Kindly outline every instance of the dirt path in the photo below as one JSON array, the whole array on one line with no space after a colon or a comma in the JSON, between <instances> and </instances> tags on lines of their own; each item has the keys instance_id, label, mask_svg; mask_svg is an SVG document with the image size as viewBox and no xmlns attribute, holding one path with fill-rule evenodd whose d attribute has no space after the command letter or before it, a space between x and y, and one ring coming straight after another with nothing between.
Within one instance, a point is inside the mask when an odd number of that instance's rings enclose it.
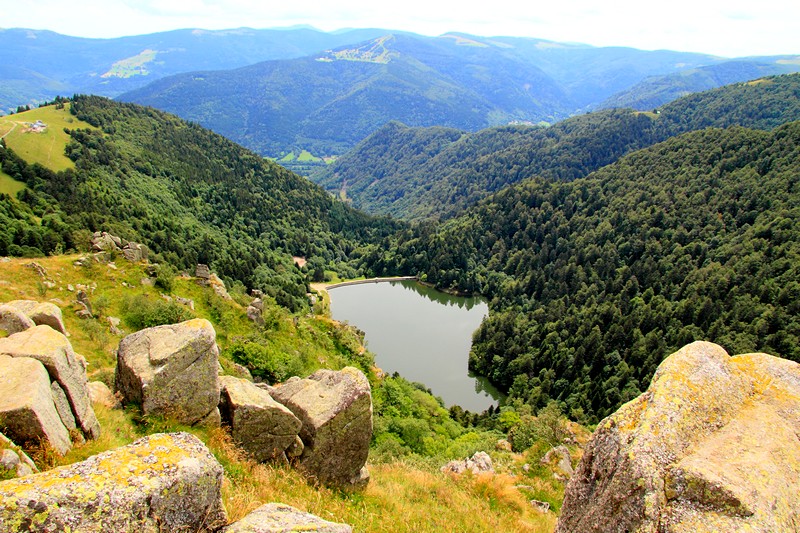
<instances>
[{"instance_id":1,"label":"dirt path","mask_svg":"<svg viewBox=\"0 0 800 533\"><path fill-rule=\"evenodd\" d=\"M18 122L12 122L13 125L12 128L1 136L0 137L0 138L4 138L8 135L14 131L19 124Z\"/></svg>"}]
</instances>

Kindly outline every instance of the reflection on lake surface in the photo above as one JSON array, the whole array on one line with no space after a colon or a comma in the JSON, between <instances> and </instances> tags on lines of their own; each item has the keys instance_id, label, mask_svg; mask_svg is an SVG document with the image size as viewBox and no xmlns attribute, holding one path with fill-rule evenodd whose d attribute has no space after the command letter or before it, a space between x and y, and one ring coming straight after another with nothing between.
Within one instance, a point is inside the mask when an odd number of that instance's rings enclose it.
<instances>
[{"instance_id":1,"label":"reflection on lake surface","mask_svg":"<svg viewBox=\"0 0 800 533\"><path fill-rule=\"evenodd\" d=\"M467 367L472 335L488 312L488 305L482 299L458 297L440 292L413 281L401 281L352 285L330 289L331 313L334 319L347 322L365 331L368 348L375 354L377 365L387 373L397 372L408 380L422 383L443 399L447 407L456 404L474 412L480 412L497 403L501 395L486 379L469 375Z\"/></svg>"}]
</instances>

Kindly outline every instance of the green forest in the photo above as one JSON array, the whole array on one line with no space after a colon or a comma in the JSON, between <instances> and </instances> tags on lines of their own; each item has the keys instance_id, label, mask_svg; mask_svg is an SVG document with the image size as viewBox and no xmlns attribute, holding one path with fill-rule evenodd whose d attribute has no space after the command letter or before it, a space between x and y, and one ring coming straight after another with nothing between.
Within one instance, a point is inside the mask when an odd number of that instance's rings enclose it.
<instances>
[{"instance_id":1,"label":"green forest","mask_svg":"<svg viewBox=\"0 0 800 533\"><path fill-rule=\"evenodd\" d=\"M80 128L71 131L66 153L76 167L56 173L38 164L29 165L7 148L0 151L2 171L28 186L16 199L0 195L3 208L0 212L0 255L40 255L80 248L88 243L91 231L107 231L148 246L158 259L181 269L193 269L196 263L207 263L224 279L262 290L293 311L307 307L308 277L293 265L291 255L308 257L311 271L336 270L347 276L357 275L350 256L355 248L394 232L398 224L388 219L376 219L346 206L304 179L199 126L155 110L92 96L77 96L71 100L71 113L98 129Z\"/></svg>"},{"instance_id":2,"label":"green forest","mask_svg":"<svg viewBox=\"0 0 800 533\"><path fill-rule=\"evenodd\" d=\"M509 126L467 135L451 128L413 129L392 122L380 131L386 138L372 146L370 173L379 178L385 160L378 147L391 145L398 156L394 172L413 161L447 186L449 169L461 169L465 195L453 193L443 201L453 210L441 221L425 219L412 224L358 212L310 182L201 127L152 109L84 95L57 102L94 128L71 128L65 152L75 167L59 172L25 162L4 146L0 151L3 172L27 185L15 198L0 194L0 255L37 256L84 248L92 231L104 230L149 246L155 260L184 270L206 262L234 288L259 288L292 313L307 312L309 283L334 270L342 276L417 275L437 288L487 296L492 312L475 334L469 366L510 394L510 405L535 411L554 404L579 422L593 423L642 392L663 357L694 339L717 341L732 353L763 351L800 361L797 182L800 177L800 121L800 76L792 75L711 91L683 99L658 114L616 110L576 117L550 128ZM306 256L309 265L300 270L290 256ZM456 411L452 416L474 424L482 420ZM487 197L480 187L503 190Z\"/></svg>"},{"instance_id":3,"label":"green forest","mask_svg":"<svg viewBox=\"0 0 800 533\"><path fill-rule=\"evenodd\" d=\"M800 119L800 75L783 75L746 83L740 83L705 92L690 95L650 112L616 109L575 116L550 126L507 126L470 133L441 128L409 128L397 123L388 124L335 163L312 172L311 178L331 192L345 191L353 206L375 214L387 214L407 220L449 218L488 195L508 186L536 176L557 180L575 180L614 162L621 156L665 140L672 136L709 127L743 126L759 129L770 129L787 122Z\"/></svg>"},{"instance_id":4,"label":"green forest","mask_svg":"<svg viewBox=\"0 0 800 533\"><path fill-rule=\"evenodd\" d=\"M373 248L365 260L375 274L419 272L425 280L443 288L487 295L491 313L474 336L470 367L510 393L510 397L538 409L556 399L573 418L592 423L609 414L644 390L662 358L692 340L705 339L722 344L731 354L764 351L800 362L800 320L798 316L800 240L797 234L800 199L800 121L767 132L737 127L691 132L635 153L582 179L565 182L538 178L510 187L444 224L424 223L401 232Z\"/></svg>"}]
</instances>

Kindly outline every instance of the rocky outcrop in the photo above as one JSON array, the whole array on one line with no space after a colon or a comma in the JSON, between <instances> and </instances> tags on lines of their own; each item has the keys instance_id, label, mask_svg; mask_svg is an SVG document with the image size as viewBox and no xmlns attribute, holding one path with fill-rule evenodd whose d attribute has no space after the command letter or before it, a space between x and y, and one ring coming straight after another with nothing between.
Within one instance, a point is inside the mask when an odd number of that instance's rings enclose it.
<instances>
[{"instance_id":1,"label":"rocky outcrop","mask_svg":"<svg viewBox=\"0 0 800 533\"><path fill-rule=\"evenodd\" d=\"M455 460L449 462L439 469L444 473L461 474L469 470L473 474L477 474L485 472L494 473L493 463L490 456L486 452L478 451L470 458L463 460Z\"/></svg>"},{"instance_id":2,"label":"rocky outcrop","mask_svg":"<svg viewBox=\"0 0 800 533\"><path fill-rule=\"evenodd\" d=\"M3 303L0 307L0 330L4 330L8 336L30 328L34 327L34 322L19 309Z\"/></svg>"},{"instance_id":3,"label":"rocky outcrop","mask_svg":"<svg viewBox=\"0 0 800 533\"><path fill-rule=\"evenodd\" d=\"M184 424L206 423L219 425L219 410L218 351L215 332L210 322L204 319L194 319L178 324L159 326L142 330L127 336L119 343L115 385L126 403L140 404L143 413L166 416Z\"/></svg>"},{"instance_id":4,"label":"rocky outcrop","mask_svg":"<svg viewBox=\"0 0 800 533\"><path fill-rule=\"evenodd\" d=\"M314 515L303 512L293 507L284 504L270 503L258 508L240 520L222 529L219 533L274 533L299 532L332 533L352 533L352 528L348 525L326 521Z\"/></svg>"},{"instance_id":5,"label":"rocky outcrop","mask_svg":"<svg viewBox=\"0 0 800 533\"><path fill-rule=\"evenodd\" d=\"M42 363L34 359L23 357L16 358L0 354L0 426L7 435L11 435L15 442L30 450L38 446L41 442L62 455L71 449L71 442L69 434L57 412L51 393L51 385L49 375Z\"/></svg>"},{"instance_id":6,"label":"rocky outcrop","mask_svg":"<svg viewBox=\"0 0 800 533\"><path fill-rule=\"evenodd\" d=\"M47 325L66 336L67 332L63 320L63 316L60 308L54 304L49 302L40 302L29 300L13 300L6 304L19 310L31 319L35 325Z\"/></svg>"},{"instance_id":7,"label":"rocky outcrop","mask_svg":"<svg viewBox=\"0 0 800 533\"><path fill-rule=\"evenodd\" d=\"M578 531L636 532L752 531L756 532L795 531L800 523L800 494L797 483L800 478L800 364L764 354L750 354L731 357L719 346L705 342L694 342L668 357L658 368L647 391L601 422L584 452L584 456L567 488L557 530L562 533Z\"/></svg>"},{"instance_id":8,"label":"rocky outcrop","mask_svg":"<svg viewBox=\"0 0 800 533\"><path fill-rule=\"evenodd\" d=\"M278 458L286 458L285 451L294 444L301 427L301 422L291 411L271 398L269 394L249 381L231 376L221 376L220 409L223 421L230 426L232 438L256 461L262 462Z\"/></svg>"},{"instance_id":9,"label":"rocky outcrop","mask_svg":"<svg viewBox=\"0 0 800 533\"><path fill-rule=\"evenodd\" d=\"M0 533L27 531L53 532L70 531L97 533L112 531L119 533L196 532L211 532L227 524L227 518L221 499L222 467L204 445L194 436L184 433L150 435L124 447L94 456L82 462L58 468L39 474L0 483Z\"/></svg>"},{"instance_id":10,"label":"rocky outcrop","mask_svg":"<svg viewBox=\"0 0 800 533\"><path fill-rule=\"evenodd\" d=\"M68 339L61 333L46 325L39 325L0 340L0 354L5 354L17 358L32 358L42 363L47 370L50 380L57 383L66 395L75 420L87 438L97 438L100 434L100 427L92 407L88 393L88 383L84 359L75 353Z\"/></svg>"},{"instance_id":11,"label":"rocky outcrop","mask_svg":"<svg viewBox=\"0 0 800 533\"><path fill-rule=\"evenodd\" d=\"M298 467L314 481L341 486L360 486L369 481L365 466L372 432L372 402L369 382L360 370L350 367L340 371L320 370L305 379L293 378L272 390L272 397L287 407L301 420L302 424L299 435L305 447L298 461Z\"/></svg>"},{"instance_id":12,"label":"rocky outcrop","mask_svg":"<svg viewBox=\"0 0 800 533\"><path fill-rule=\"evenodd\" d=\"M572 466L572 461L570 453L566 446L560 445L550 449L543 457L540 462L544 465L550 466L554 472L554 476L560 480L565 481L569 479L574 474L574 470Z\"/></svg>"},{"instance_id":13,"label":"rocky outcrop","mask_svg":"<svg viewBox=\"0 0 800 533\"><path fill-rule=\"evenodd\" d=\"M115 252L122 253L125 258L132 262L137 262L148 259L149 252L148 248L142 244L126 240L106 232L95 232L92 237L91 242L91 247L93 252L105 253Z\"/></svg>"}]
</instances>

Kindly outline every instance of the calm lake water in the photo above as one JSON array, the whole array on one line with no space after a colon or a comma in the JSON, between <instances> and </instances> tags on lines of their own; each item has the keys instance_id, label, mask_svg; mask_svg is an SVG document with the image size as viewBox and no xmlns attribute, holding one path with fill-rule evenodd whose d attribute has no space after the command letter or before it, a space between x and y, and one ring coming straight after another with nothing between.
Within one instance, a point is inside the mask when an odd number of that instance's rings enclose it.
<instances>
[{"instance_id":1,"label":"calm lake water","mask_svg":"<svg viewBox=\"0 0 800 533\"><path fill-rule=\"evenodd\" d=\"M447 407L457 404L470 411L481 412L497 402L501 394L485 379L468 374L468 359L473 333L488 313L488 305L480 299L457 297L436 291L413 281L403 281L350 285L329 290L331 301L331 313L334 319L348 322L364 331L368 349L375 354L377 365L387 373L397 372L406 379L422 383L436 395L443 399Z\"/></svg>"}]
</instances>

